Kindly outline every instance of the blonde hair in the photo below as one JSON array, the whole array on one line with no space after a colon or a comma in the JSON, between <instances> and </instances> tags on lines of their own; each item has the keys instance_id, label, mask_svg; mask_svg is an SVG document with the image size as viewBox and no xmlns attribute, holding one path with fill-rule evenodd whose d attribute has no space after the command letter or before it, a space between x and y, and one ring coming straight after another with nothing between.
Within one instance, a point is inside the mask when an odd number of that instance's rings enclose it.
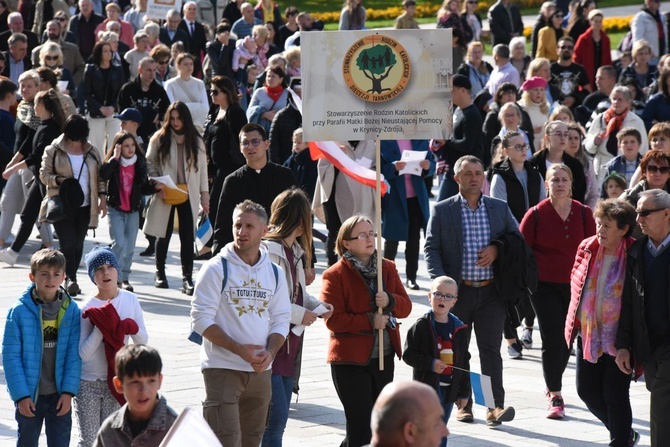
<instances>
[{"instance_id":1,"label":"blonde hair","mask_svg":"<svg viewBox=\"0 0 670 447\"><path fill-rule=\"evenodd\" d=\"M530 99L530 92L525 90L522 94L521 100L519 102L523 107L527 107L533 104L538 104ZM539 105L540 112L545 115L548 115L551 106L546 98L546 93L543 89L544 98Z\"/></svg>"},{"instance_id":2,"label":"blonde hair","mask_svg":"<svg viewBox=\"0 0 670 447\"><path fill-rule=\"evenodd\" d=\"M301 57L301 48L298 46L293 46L284 52L283 55L289 64L294 60L296 60Z\"/></svg>"},{"instance_id":3,"label":"blonde hair","mask_svg":"<svg viewBox=\"0 0 670 447\"><path fill-rule=\"evenodd\" d=\"M572 112L569 107L563 105L559 105L561 106L556 107L549 117L549 120L552 121L558 120L557 116L563 113L567 114L570 118L570 122L575 122L574 114Z\"/></svg>"},{"instance_id":4,"label":"blonde hair","mask_svg":"<svg viewBox=\"0 0 670 447\"><path fill-rule=\"evenodd\" d=\"M543 64L548 64L546 65L551 66L549 59L543 57L539 57L532 60L529 64L528 69L528 73L527 78L534 77L532 76L537 76L537 72Z\"/></svg>"},{"instance_id":5,"label":"blonde hair","mask_svg":"<svg viewBox=\"0 0 670 447\"><path fill-rule=\"evenodd\" d=\"M571 170L566 164L562 163L556 163L548 167L546 173L546 182L549 183L550 179L555 173L557 171L561 170L566 172L572 184L573 183L573 175ZM572 185L571 186L570 196L572 196Z\"/></svg>"},{"instance_id":6,"label":"blonde hair","mask_svg":"<svg viewBox=\"0 0 670 447\"><path fill-rule=\"evenodd\" d=\"M431 283L431 286L430 291L432 292L438 289L441 285L445 284L454 286L458 291L458 285L454 279L448 276L444 275L443 276L439 276L433 279Z\"/></svg>"},{"instance_id":7,"label":"blonde hair","mask_svg":"<svg viewBox=\"0 0 670 447\"><path fill-rule=\"evenodd\" d=\"M648 41L644 39L640 39L635 41L632 48L632 56L634 63L636 57L639 52L645 49L649 50L650 54L652 53L652 50L650 45Z\"/></svg>"}]
</instances>

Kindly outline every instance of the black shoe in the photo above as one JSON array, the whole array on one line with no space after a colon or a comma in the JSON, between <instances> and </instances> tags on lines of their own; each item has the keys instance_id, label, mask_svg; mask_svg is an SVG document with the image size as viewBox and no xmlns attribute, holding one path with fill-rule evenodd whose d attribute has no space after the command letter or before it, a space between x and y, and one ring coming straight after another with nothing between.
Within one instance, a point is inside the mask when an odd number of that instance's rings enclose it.
<instances>
[{"instance_id":1,"label":"black shoe","mask_svg":"<svg viewBox=\"0 0 670 447\"><path fill-rule=\"evenodd\" d=\"M154 256L155 252L155 249L153 245L151 245L148 247L143 251L139 253L139 256L146 257Z\"/></svg>"},{"instance_id":2,"label":"black shoe","mask_svg":"<svg viewBox=\"0 0 670 447\"><path fill-rule=\"evenodd\" d=\"M69 295L73 298L82 293L77 283L68 279L66 283L66 290Z\"/></svg>"},{"instance_id":3,"label":"black shoe","mask_svg":"<svg viewBox=\"0 0 670 447\"><path fill-rule=\"evenodd\" d=\"M413 290L420 290L420 288L418 284L417 284L415 280L412 280L408 279L406 283L407 288Z\"/></svg>"},{"instance_id":4,"label":"black shoe","mask_svg":"<svg viewBox=\"0 0 670 447\"><path fill-rule=\"evenodd\" d=\"M164 270L157 270L155 274L155 287L158 288L165 289L169 288L169 287L166 276Z\"/></svg>"},{"instance_id":5,"label":"black shoe","mask_svg":"<svg viewBox=\"0 0 670 447\"><path fill-rule=\"evenodd\" d=\"M134 292L134 289L132 285L127 281L123 281L121 285L121 287L129 292Z\"/></svg>"},{"instance_id":6,"label":"black shoe","mask_svg":"<svg viewBox=\"0 0 670 447\"><path fill-rule=\"evenodd\" d=\"M195 260L208 260L212 258L212 252L210 251L208 251L201 254L196 254L194 257Z\"/></svg>"},{"instance_id":7,"label":"black shoe","mask_svg":"<svg viewBox=\"0 0 670 447\"><path fill-rule=\"evenodd\" d=\"M184 277L182 281L182 287L181 292L189 296L192 296L194 292L194 285L191 277Z\"/></svg>"}]
</instances>

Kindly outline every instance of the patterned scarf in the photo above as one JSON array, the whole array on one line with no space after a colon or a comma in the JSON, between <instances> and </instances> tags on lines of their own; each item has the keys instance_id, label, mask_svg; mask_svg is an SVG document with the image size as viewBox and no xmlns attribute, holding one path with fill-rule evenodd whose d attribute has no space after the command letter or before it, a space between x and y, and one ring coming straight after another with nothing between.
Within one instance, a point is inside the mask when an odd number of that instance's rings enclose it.
<instances>
[{"instance_id":1,"label":"patterned scarf","mask_svg":"<svg viewBox=\"0 0 670 447\"><path fill-rule=\"evenodd\" d=\"M17 108L17 119L18 119L30 128L34 130L37 130L41 123L41 119L35 115L33 102L29 102L22 100L19 104Z\"/></svg>"},{"instance_id":2,"label":"patterned scarf","mask_svg":"<svg viewBox=\"0 0 670 447\"><path fill-rule=\"evenodd\" d=\"M624 121L628 113L628 109L619 115L615 114L612 106L605 111L603 116L606 124L606 131L603 137L604 141L608 139L610 135L615 135L622 127Z\"/></svg>"},{"instance_id":3,"label":"patterned scarf","mask_svg":"<svg viewBox=\"0 0 670 447\"><path fill-rule=\"evenodd\" d=\"M347 251L343 254L343 258L350 262L361 275L370 291L371 299L371 307L376 310L376 306L374 297L377 291L377 253L376 249L367 265L363 264L363 262L349 251Z\"/></svg>"},{"instance_id":4,"label":"patterned scarf","mask_svg":"<svg viewBox=\"0 0 670 447\"><path fill-rule=\"evenodd\" d=\"M616 251L608 272L602 271L604 255L604 246L599 246L594 263L585 284L579 312L584 359L592 363L596 363L599 357L605 353L616 357L615 339L618 327L626 262L626 242L623 238ZM596 307L598 303L597 290L598 279L601 274L607 274L601 305L601 314L599 319Z\"/></svg>"}]
</instances>

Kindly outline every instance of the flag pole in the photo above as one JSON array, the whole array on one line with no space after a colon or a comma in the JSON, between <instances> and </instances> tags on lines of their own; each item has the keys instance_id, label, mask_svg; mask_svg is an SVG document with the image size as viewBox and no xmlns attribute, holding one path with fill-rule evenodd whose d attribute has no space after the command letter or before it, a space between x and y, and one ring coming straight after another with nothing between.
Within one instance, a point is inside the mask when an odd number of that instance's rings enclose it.
<instances>
[{"instance_id":1,"label":"flag pole","mask_svg":"<svg viewBox=\"0 0 670 447\"><path fill-rule=\"evenodd\" d=\"M376 139L375 156L376 186L375 191L375 222L377 237L376 245L377 247L377 289L380 293L383 289L382 264L382 256L381 249L382 245L381 226L381 154L380 156L381 149L379 135ZM378 336L379 368L380 371L384 370L383 329L379 329ZM381 307L378 307L378 314L381 315L383 311Z\"/></svg>"}]
</instances>

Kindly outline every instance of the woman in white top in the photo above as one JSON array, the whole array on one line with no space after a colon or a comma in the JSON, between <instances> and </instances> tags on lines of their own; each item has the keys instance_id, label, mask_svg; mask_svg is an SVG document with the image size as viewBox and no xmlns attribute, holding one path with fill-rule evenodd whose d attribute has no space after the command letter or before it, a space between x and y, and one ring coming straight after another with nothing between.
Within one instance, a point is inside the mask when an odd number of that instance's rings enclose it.
<instances>
[{"instance_id":1,"label":"woman in white top","mask_svg":"<svg viewBox=\"0 0 670 447\"><path fill-rule=\"evenodd\" d=\"M165 90L171 102L180 101L186 104L192 116L193 123L200 134L202 134L204 124L206 120L209 110L209 105L207 93L204 82L192 76L194 68L194 59L192 55L188 53L180 53L176 58L176 65L179 75L175 78L169 80L165 82Z\"/></svg>"},{"instance_id":2,"label":"woman in white top","mask_svg":"<svg viewBox=\"0 0 670 447\"><path fill-rule=\"evenodd\" d=\"M142 311L137 296L117 286L120 276L120 267L112 250L107 247L94 249L86 257L86 265L89 276L97 288L81 305L82 314L79 352L82 362L82 367L79 393L74 400L74 410L80 427L80 436L78 447L86 447L91 446L102 423L108 416L119 408L122 398L112 393L110 384L109 353L107 345L111 342L121 342L113 336L119 324L125 325L123 343L128 344L131 337L134 344L147 344L148 338ZM113 310L102 306L112 305ZM133 321L137 326L132 325L129 320ZM115 314L119 320L115 323Z\"/></svg>"}]
</instances>

